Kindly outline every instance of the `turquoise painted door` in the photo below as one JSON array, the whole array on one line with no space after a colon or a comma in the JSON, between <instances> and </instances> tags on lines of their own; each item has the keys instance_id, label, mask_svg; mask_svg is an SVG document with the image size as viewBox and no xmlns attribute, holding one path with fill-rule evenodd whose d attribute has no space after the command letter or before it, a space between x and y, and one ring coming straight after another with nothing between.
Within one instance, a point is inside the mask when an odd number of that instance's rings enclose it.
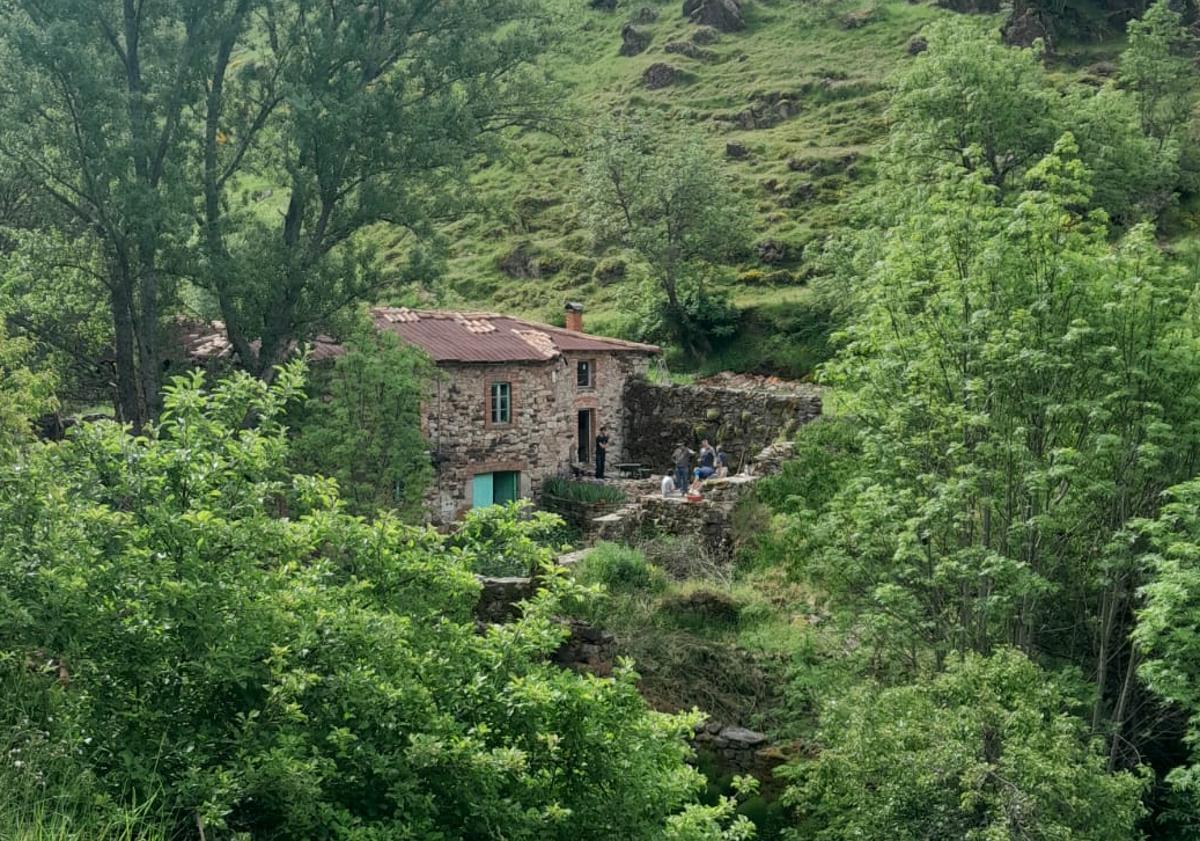
<instances>
[{"instance_id":1,"label":"turquoise painted door","mask_svg":"<svg viewBox=\"0 0 1200 841\"><path fill-rule=\"evenodd\" d=\"M512 502L518 499L518 481L519 473L507 471L493 473L493 501L498 504Z\"/></svg>"},{"instance_id":2,"label":"turquoise painted door","mask_svg":"<svg viewBox=\"0 0 1200 841\"><path fill-rule=\"evenodd\" d=\"M472 497L472 508L481 508L489 506L493 504L493 473L476 474L473 480Z\"/></svg>"}]
</instances>

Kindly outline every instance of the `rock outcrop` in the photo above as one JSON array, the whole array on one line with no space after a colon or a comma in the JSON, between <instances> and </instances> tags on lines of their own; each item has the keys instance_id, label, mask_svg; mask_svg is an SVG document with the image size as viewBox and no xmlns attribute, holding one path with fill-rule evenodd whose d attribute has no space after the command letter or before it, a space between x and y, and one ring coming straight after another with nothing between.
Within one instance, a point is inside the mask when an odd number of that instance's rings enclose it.
<instances>
[{"instance_id":1,"label":"rock outcrop","mask_svg":"<svg viewBox=\"0 0 1200 841\"><path fill-rule=\"evenodd\" d=\"M626 24L621 30L622 44L619 50L620 55L628 57L635 56L645 51L653 39L651 33L640 30L630 24Z\"/></svg>"},{"instance_id":2,"label":"rock outcrop","mask_svg":"<svg viewBox=\"0 0 1200 841\"><path fill-rule=\"evenodd\" d=\"M646 88L652 90L658 90L672 86L682 79L682 74L679 69L666 63L658 62L647 67L642 76L643 83Z\"/></svg>"},{"instance_id":3,"label":"rock outcrop","mask_svg":"<svg viewBox=\"0 0 1200 841\"><path fill-rule=\"evenodd\" d=\"M693 23L711 27L722 32L733 32L743 30L745 24L741 0L684 0L683 15Z\"/></svg>"}]
</instances>

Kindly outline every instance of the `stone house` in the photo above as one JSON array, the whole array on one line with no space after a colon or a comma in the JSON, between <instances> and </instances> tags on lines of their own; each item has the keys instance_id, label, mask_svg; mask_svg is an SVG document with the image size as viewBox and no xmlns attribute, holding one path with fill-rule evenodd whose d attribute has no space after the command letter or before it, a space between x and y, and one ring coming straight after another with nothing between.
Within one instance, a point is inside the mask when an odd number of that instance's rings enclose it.
<instances>
[{"instance_id":1,"label":"stone house","mask_svg":"<svg viewBox=\"0 0 1200 841\"><path fill-rule=\"evenodd\" d=\"M422 431L429 445L435 473L425 504L434 523L451 523L472 508L538 495L544 478L579 470L594 471L594 440L601 426L607 427L609 464L620 461L626 449L626 383L645 375L660 348L584 333L581 305L569 304L565 329L493 313L412 310L405 308L376 308L370 311L375 327L426 353L437 369L422 409ZM233 362L234 352L221 322L180 321L174 326L177 363L182 366L218 366ZM310 358L317 363L331 361L345 352L334 340L320 336L310 346Z\"/></svg>"},{"instance_id":2,"label":"stone house","mask_svg":"<svg viewBox=\"0 0 1200 841\"><path fill-rule=\"evenodd\" d=\"M594 438L602 426L607 428L609 470L624 452L626 382L645 375L660 349L654 346L591 335L583 331L581 306L569 304L565 329L497 314L382 308L371 310L375 326L426 352L437 368L422 414L423 431L430 447L435 474L426 503L435 522L451 522L473 508L537 495L545 478L569 473L574 469L594 470Z\"/></svg>"}]
</instances>

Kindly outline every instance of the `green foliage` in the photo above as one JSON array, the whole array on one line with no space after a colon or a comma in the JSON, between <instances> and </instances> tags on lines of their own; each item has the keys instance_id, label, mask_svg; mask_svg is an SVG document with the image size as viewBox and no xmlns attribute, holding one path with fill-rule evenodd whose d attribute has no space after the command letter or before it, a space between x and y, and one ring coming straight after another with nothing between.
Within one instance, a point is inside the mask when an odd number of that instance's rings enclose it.
<instances>
[{"instance_id":1,"label":"green foliage","mask_svg":"<svg viewBox=\"0 0 1200 841\"><path fill-rule=\"evenodd\" d=\"M1128 47L1121 57L1121 83L1134 94L1143 131L1162 145L1170 140L1181 141L1190 122L1195 98L1192 51L1196 41L1183 23L1183 19L1168 0L1155 0L1140 19L1131 21L1128 26Z\"/></svg>"},{"instance_id":2,"label":"green foliage","mask_svg":"<svg viewBox=\"0 0 1200 841\"><path fill-rule=\"evenodd\" d=\"M1050 149L1062 130L1059 101L1031 50L1014 50L1003 45L995 32L986 33L970 20L949 20L927 28L928 47L896 81L890 111L893 120L889 137L890 151L914 182L922 180L946 164L982 170L988 183L1002 189L1020 185L1020 175Z\"/></svg>"},{"instance_id":3,"label":"green foliage","mask_svg":"<svg viewBox=\"0 0 1200 841\"><path fill-rule=\"evenodd\" d=\"M565 501L592 504L599 503L618 504L624 502L626 498L624 491L614 485L591 482L582 482L551 476L542 483L542 493Z\"/></svg>"},{"instance_id":4,"label":"green foliage","mask_svg":"<svg viewBox=\"0 0 1200 841\"><path fill-rule=\"evenodd\" d=\"M997 188L997 199L1011 198L1022 189L1027 170L1050 151L1061 134L1070 131L1078 140L1078 154L1093 177L1094 190L1088 200L1122 222L1157 216L1167 207L1179 180L1179 144L1165 142L1168 136L1178 136L1186 129L1191 100L1176 92L1187 104L1164 112L1157 122L1147 122L1145 96L1129 94L1109 84L1098 91L1079 87L1064 94L1054 86L1031 50L1010 49L969 21L958 20L929 27L929 49L898 77L891 109L893 123L889 138L890 176L919 191L939 177L939 167L950 166L981 172L986 183ZM1164 68L1146 69L1143 55L1153 48L1131 36L1131 47L1122 60L1123 73L1141 76L1167 73ZM1161 11L1152 13L1156 33L1165 27ZM1155 38L1182 38L1177 17L1173 35L1159 34Z\"/></svg>"},{"instance_id":5,"label":"green foliage","mask_svg":"<svg viewBox=\"0 0 1200 841\"><path fill-rule=\"evenodd\" d=\"M32 732L79 777L92 779L115 802L159 802L173 825L211 837L246 831L256 838L502 837L516 839L655 839L674 829L703 779L684 762L692 718L649 713L627 668L608 681L582 677L546 661L564 635L552 616L572 589L561 575L550 575L519 620L480 634L472 615L479 588L469 566L471 551L485 552L480 528L467 551L456 551L434 532L406 527L387 514L371 522L343 513L333 482L289 474L283 412L302 386L298 369L287 368L268 386L242 374L207 390L199 374L169 387L161 423L134 439L114 424L86 425L70 443L33 449L21 467L0 466L0 745L17 745ZM499 527L513 510L488 514L508 553L520 551L519 526ZM527 567L544 559L525 543ZM712 837L697 826L677 837Z\"/></svg>"},{"instance_id":6,"label":"green foliage","mask_svg":"<svg viewBox=\"0 0 1200 841\"><path fill-rule=\"evenodd\" d=\"M435 372L428 359L389 334L372 331L364 333L333 365L315 376L314 396L294 420L293 461L298 472L322 474L338 481L341 498L353 513L368 514L390 508L413 520L420 515L424 492L432 476L427 445L421 431L421 401Z\"/></svg>"},{"instance_id":7,"label":"green foliage","mask_svg":"<svg viewBox=\"0 0 1200 841\"><path fill-rule=\"evenodd\" d=\"M111 351L113 340L111 319L107 317L107 291L97 277L98 259L86 237L73 240L53 230L11 231L11 249L0 255L0 307L12 335L24 337L31 343L30 365L36 370L52 372L57 382L56 391L63 400L85 405L104 402L111 396L109 376L100 363Z\"/></svg>"},{"instance_id":8,"label":"green foliage","mask_svg":"<svg viewBox=\"0 0 1200 841\"><path fill-rule=\"evenodd\" d=\"M1151 543L1153 550L1143 559L1148 571L1148 581L1141 590L1142 603L1133 637L1146 658L1138 671L1153 692L1182 711L1186 718L1185 743L1191 751L1190 762L1172 770L1167 778L1177 795L1178 813L1176 819L1187 823L1192 832L1200 831L1200 631L1195 620L1200 610L1200 483L1194 478L1167 491L1168 500L1157 518L1140 523L1140 531Z\"/></svg>"},{"instance_id":9,"label":"green foliage","mask_svg":"<svg viewBox=\"0 0 1200 841\"><path fill-rule=\"evenodd\" d=\"M383 0L365 6L355 0L219 0L207 3L173 0L148 4L67 0L49 4L23 0L5 5L0 15L6 91L0 110L5 126L4 163L62 208L71 230L83 233L109 297L122 416L137 425L156 415L163 354L161 320L178 299L180 277L211 291L242 364L262 377L344 308L377 292L384 283L378 243L363 233L384 222L406 232L393 250L399 277L428 276L430 252L437 251L430 221L462 206L461 187L475 155L498 148L502 125L532 124L550 108L531 62L553 42L553 27L539 0L453 1L432 5L414 0Z\"/></svg>"},{"instance_id":10,"label":"green foliage","mask_svg":"<svg viewBox=\"0 0 1200 841\"><path fill-rule=\"evenodd\" d=\"M913 685L884 689L862 687L824 705L816 755L793 765L787 798L797 809L801 827L790 837L831 841L843 839L962 839L966 841L1113 841L1140 837L1135 828L1145 781L1132 773L1107 774L1103 753L1090 741L1083 722L1067 710L1076 705L1069 688L1013 650L1002 650L986 658L971 653L951 663L946 673Z\"/></svg>"},{"instance_id":11,"label":"green foliage","mask_svg":"<svg viewBox=\"0 0 1200 841\"><path fill-rule=\"evenodd\" d=\"M585 221L599 245L615 244L632 250L645 264L650 277L643 295L643 334L650 339L670 337L695 354L708 350L710 339L730 335L736 323L736 310L706 283L708 270L714 264L744 248L748 240L748 219L744 208L715 157L699 139L676 136L642 122L609 123L595 133L586 157L582 201Z\"/></svg>"},{"instance_id":12,"label":"green foliage","mask_svg":"<svg viewBox=\"0 0 1200 841\"><path fill-rule=\"evenodd\" d=\"M497 576L529 576L552 565L557 555L566 549L566 527L562 520L554 514L533 510L528 499L470 510L462 524L447 538L447 545L464 553L468 567L478 574Z\"/></svg>"},{"instance_id":13,"label":"green foliage","mask_svg":"<svg viewBox=\"0 0 1200 841\"><path fill-rule=\"evenodd\" d=\"M1012 205L998 204L980 173L949 173L925 203L887 234L881 258L855 294L860 310L845 332L843 350L825 373L862 429L860 469L815 523L795 522L806 537L796 555L797 567L858 618L863 636L912 668L927 644L939 659L954 649L986 651L1000 642L1065 651L1094 665L1102 696L1108 691L1106 662L1123 638L1135 566L1124 531L1128 518L1153 511L1159 491L1189 471L1198 438L1200 347L1192 332L1191 278L1157 251L1149 231L1137 228L1116 249L1109 247L1104 226L1071 210L1087 204L1086 178L1069 135L1026 176L1027 188ZM1116 621L1089 640L1062 640L1054 629L1099 601L1113 600Z\"/></svg>"},{"instance_id":14,"label":"green foliage","mask_svg":"<svg viewBox=\"0 0 1200 841\"><path fill-rule=\"evenodd\" d=\"M0 461L11 458L14 447L32 437L32 420L43 413L51 410L57 406L53 391L54 380L50 375L31 372L25 365L30 353L29 343L19 338L11 338L6 335L3 318L0 318Z\"/></svg>"},{"instance_id":15,"label":"green foliage","mask_svg":"<svg viewBox=\"0 0 1200 841\"><path fill-rule=\"evenodd\" d=\"M649 563L642 551L613 543L603 542L596 545L580 563L575 571L575 577L583 584L602 584L611 591L625 591L636 590L650 593L661 592L666 586L666 578L661 569Z\"/></svg>"}]
</instances>

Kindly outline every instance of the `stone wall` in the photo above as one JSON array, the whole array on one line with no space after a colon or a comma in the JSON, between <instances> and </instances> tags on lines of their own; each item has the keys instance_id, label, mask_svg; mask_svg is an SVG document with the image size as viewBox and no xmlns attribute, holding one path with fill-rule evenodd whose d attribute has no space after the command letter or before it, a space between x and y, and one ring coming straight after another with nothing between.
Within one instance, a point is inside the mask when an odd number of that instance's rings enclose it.
<instances>
[{"instance_id":1,"label":"stone wall","mask_svg":"<svg viewBox=\"0 0 1200 841\"><path fill-rule=\"evenodd\" d=\"M734 551L733 513L738 503L751 492L757 476L739 475L721 479L711 479L704 484L703 499L694 502L679 496L662 497L658 494L649 494L641 497L613 513L596 519L596 536L602 540L633 545L645 538L663 534L676 536L693 535L699 537L703 546L714 560L730 560Z\"/></svg>"},{"instance_id":2,"label":"stone wall","mask_svg":"<svg viewBox=\"0 0 1200 841\"><path fill-rule=\"evenodd\" d=\"M476 605L475 612L476 619L485 623L505 623L517 617L517 603L531 598L535 591L535 580L530 577L499 577L477 576L482 586L479 600Z\"/></svg>"},{"instance_id":3,"label":"stone wall","mask_svg":"<svg viewBox=\"0 0 1200 841\"><path fill-rule=\"evenodd\" d=\"M751 775L768 785L773 782L773 771L788 759L785 752L769 744L766 735L743 727L707 720L696 726L693 743L699 751L708 751L712 753L719 766L734 773Z\"/></svg>"},{"instance_id":4,"label":"stone wall","mask_svg":"<svg viewBox=\"0 0 1200 841\"><path fill-rule=\"evenodd\" d=\"M608 425L610 437L609 460L615 462L623 447L623 396L627 379L644 375L649 365L649 356L641 353L601 353L593 354L568 354L550 361L513 364L441 364L423 407L423 430L434 456L435 476L425 500L433 521L444 524L456 520L472 506L472 481L479 472L520 471L520 496L537 497L544 477L568 474L577 457L577 411L595 409L597 426ZM488 412L491 382L510 382L512 393L512 423L502 426L490 425ZM576 363L582 358L593 362L595 387L582 389L577 386Z\"/></svg>"},{"instance_id":5,"label":"stone wall","mask_svg":"<svg viewBox=\"0 0 1200 841\"><path fill-rule=\"evenodd\" d=\"M679 443L685 443L698 451L701 439L707 438L714 446L721 444L729 457L731 472L739 472L755 454L781 437L790 437L797 427L821 415L821 398L817 389L801 386L780 390L730 388L713 386L652 384L642 378L628 382L625 392L625 441L624 460L643 464L661 475L671 470L671 454Z\"/></svg>"}]
</instances>

